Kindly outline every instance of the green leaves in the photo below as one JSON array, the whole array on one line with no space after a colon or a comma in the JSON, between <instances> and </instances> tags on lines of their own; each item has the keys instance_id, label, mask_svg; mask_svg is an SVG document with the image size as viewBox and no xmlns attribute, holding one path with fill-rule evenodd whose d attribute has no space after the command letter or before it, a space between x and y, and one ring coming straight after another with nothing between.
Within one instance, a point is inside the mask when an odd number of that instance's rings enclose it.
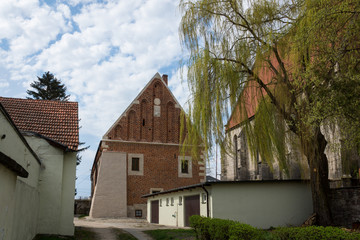
<instances>
[{"instance_id":1,"label":"green leaves","mask_svg":"<svg viewBox=\"0 0 360 240\"><path fill-rule=\"evenodd\" d=\"M50 100L53 100L68 101L70 96L71 95L66 95L66 91L67 89L64 84L61 84L61 81L54 77L55 76L48 71L43 74L41 78L39 76L38 79L29 85L35 90L27 90L27 94L31 96L27 98Z\"/></svg>"}]
</instances>

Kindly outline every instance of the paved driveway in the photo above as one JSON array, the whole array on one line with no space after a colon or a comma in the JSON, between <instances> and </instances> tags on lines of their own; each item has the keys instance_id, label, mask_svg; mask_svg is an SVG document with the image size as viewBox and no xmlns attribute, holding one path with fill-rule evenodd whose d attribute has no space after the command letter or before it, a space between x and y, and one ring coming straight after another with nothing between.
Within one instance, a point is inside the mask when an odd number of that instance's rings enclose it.
<instances>
[{"instance_id":1,"label":"paved driveway","mask_svg":"<svg viewBox=\"0 0 360 240\"><path fill-rule=\"evenodd\" d=\"M141 240L149 240L153 239L146 234L142 232L146 230L161 229L174 229L174 227L168 227L163 225L153 224L148 223L146 220L142 219L121 218L119 219L108 219L98 218L94 219L92 218L87 217L83 218L74 218L74 222L75 226L86 227L92 229L102 238L98 240L116 240L114 233L109 228L117 228L122 229L130 233L137 238Z\"/></svg>"}]
</instances>

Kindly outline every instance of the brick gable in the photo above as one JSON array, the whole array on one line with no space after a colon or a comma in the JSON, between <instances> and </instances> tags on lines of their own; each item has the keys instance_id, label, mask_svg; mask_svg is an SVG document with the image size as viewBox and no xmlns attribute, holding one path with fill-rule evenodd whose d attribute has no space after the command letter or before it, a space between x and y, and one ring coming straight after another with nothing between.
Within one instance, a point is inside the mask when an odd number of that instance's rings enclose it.
<instances>
[{"instance_id":1,"label":"brick gable","mask_svg":"<svg viewBox=\"0 0 360 240\"><path fill-rule=\"evenodd\" d=\"M179 104L167 86L167 79L165 82L160 75L156 74L149 82L115 123L103 137L105 139L118 139L128 141L156 142L169 143L179 143L180 121L180 115L182 110Z\"/></svg>"},{"instance_id":2,"label":"brick gable","mask_svg":"<svg viewBox=\"0 0 360 240\"><path fill-rule=\"evenodd\" d=\"M90 213L91 217L135 217L135 211L143 211L142 217L147 217L146 200L140 197L155 190L159 191L199 183L205 180L205 159L200 162L192 161L190 156L181 156L180 151L180 117L183 110L167 86L167 75L162 77L157 73L148 83L119 118L105 134L99 145L91 172L92 186L92 207ZM181 173L181 164L184 158L189 162L189 173ZM138 163L138 171L132 171L132 161L134 157Z\"/></svg>"}]
</instances>

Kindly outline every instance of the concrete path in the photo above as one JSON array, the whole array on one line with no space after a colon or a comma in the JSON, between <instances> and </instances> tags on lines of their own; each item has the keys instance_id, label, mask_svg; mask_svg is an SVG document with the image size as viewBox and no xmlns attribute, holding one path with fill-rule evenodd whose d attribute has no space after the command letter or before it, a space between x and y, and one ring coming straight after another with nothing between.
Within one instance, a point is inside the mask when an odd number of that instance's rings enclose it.
<instances>
[{"instance_id":1,"label":"concrete path","mask_svg":"<svg viewBox=\"0 0 360 240\"><path fill-rule=\"evenodd\" d=\"M119 219L106 219L98 218L94 219L87 217L85 218L74 218L74 222L75 226L85 227L93 229L101 238L98 240L116 240L115 235L111 230L111 228L118 228L128 232L140 240L151 240L153 239L146 234L142 232L146 230L163 229L174 229L174 227L168 227L163 225L153 224L148 223L146 220L142 219L121 218Z\"/></svg>"}]
</instances>

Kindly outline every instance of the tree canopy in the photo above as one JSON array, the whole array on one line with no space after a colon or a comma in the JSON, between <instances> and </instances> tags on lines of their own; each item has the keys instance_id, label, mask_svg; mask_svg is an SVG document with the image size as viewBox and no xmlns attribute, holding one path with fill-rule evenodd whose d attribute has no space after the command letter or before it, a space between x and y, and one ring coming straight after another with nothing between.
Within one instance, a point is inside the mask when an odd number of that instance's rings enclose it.
<instances>
[{"instance_id":1,"label":"tree canopy","mask_svg":"<svg viewBox=\"0 0 360 240\"><path fill-rule=\"evenodd\" d=\"M240 118L246 126L249 145L252 151L259 151L260 156L268 162L279 161L281 167L286 168L284 145L290 133L295 136L309 164L314 206L320 224L325 225L333 223L329 204L329 187L327 158L324 152L327 143L321 130L321 125L332 123L341 126L341 137L349 148L360 150L360 39L358 34L360 30L360 2L356 0L335 1L331 0L298 0L286 1L264 0L245 1L235 0L212 1L208 0L182 0L180 4L183 13L180 29L180 36L184 47L190 52L189 57L185 64L188 68L187 78L189 83L193 100L190 104L188 134L185 143L195 146L200 142L204 143L206 150L211 149L213 141L226 144L224 124L228 121L232 110L237 109ZM249 99L249 88L255 88L256 101ZM248 120L250 116L255 116L251 124ZM256 108L254 113L249 104Z\"/></svg>"},{"instance_id":2,"label":"tree canopy","mask_svg":"<svg viewBox=\"0 0 360 240\"><path fill-rule=\"evenodd\" d=\"M27 97L30 98L34 99L53 100L68 101L70 96L70 95L65 94L67 89L65 85L61 83L61 80L58 80L53 74L48 71L43 74L42 77L38 77L37 76L38 80L36 80L32 83L29 85L35 90L27 90L27 94L31 96L32 97Z\"/></svg>"}]
</instances>

